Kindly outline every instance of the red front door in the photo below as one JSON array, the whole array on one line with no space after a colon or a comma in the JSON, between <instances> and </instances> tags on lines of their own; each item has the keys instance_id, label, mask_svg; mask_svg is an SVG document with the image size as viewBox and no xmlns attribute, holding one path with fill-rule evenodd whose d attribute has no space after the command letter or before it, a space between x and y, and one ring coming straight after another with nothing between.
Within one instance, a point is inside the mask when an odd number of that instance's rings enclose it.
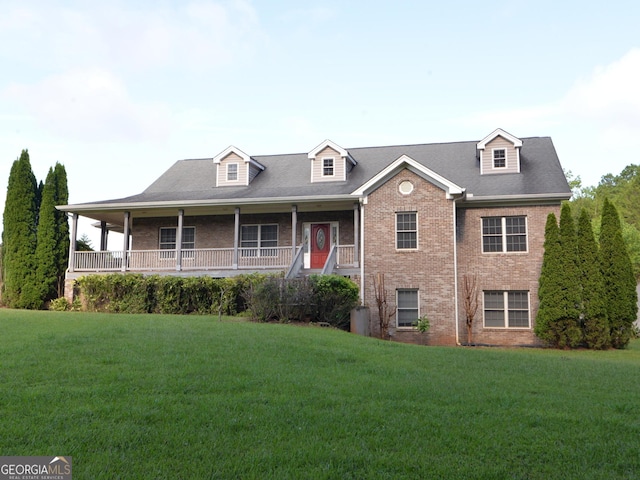
<instances>
[{"instance_id":1,"label":"red front door","mask_svg":"<svg viewBox=\"0 0 640 480\"><path fill-rule=\"evenodd\" d=\"M311 230L311 268L316 269L323 268L330 250L330 224L313 224Z\"/></svg>"}]
</instances>

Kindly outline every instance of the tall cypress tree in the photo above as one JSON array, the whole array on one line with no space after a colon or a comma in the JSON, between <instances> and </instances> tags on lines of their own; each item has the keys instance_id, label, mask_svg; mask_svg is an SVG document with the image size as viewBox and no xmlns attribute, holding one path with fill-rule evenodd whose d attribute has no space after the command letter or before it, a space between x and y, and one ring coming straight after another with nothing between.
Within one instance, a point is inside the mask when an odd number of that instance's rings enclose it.
<instances>
[{"instance_id":1,"label":"tall cypress tree","mask_svg":"<svg viewBox=\"0 0 640 480\"><path fill-rule=\"evenodd\" d=\"M42 192L41 201L38 220L36 257L37 267L36 274L37 284L40 290L39 298L42 304L57 297L58 267L57 251L58 235L57 212L56 207L57 187L54 170L50 167Z\"/></svg>"},{"instance_id":2,"label":"tall cypress tree","mask_svg":"<svg viewBox=\"0 0 640 480\"><path fill-rule=\"evenodd\" d=\"M558 335L555 329L555 321L561 314L559 307L559 293L561 289L561 276L559 270L559 261L561 254L559 236L559 230L555 213L550 213L547 217L545 229L544 252L538 291L539 304L534 331L538 337L554 346L558 344Z\"/></svg>"},{"instance_id":3,"label":"tall cypress tree","mask_svg":"<svg viewBox=\"0 0 640 480\"><path fill-rule=\"evenodd\" d=\"M582 339L582 333L579 325L580 309L580 289L575 229L569 206L565 204L562 209L559 228L554 214L548 214L545 230L544 256L539 284L539 307L534 331L537 336L552 346L562 348L570 348L578 346Z\"/></svg>"},{"instance_id":4,"label":"tall cypress tree","mask_svg":"<svg viewBox=\"0 0 640 480\"><path fill-rule=\"evenodd\" d=\"M68 265L69 255L69 224L66 212L60 211L55 209L57 236L56 254L57 272L57 297L61 297L64 293L64 287L65 273ZM56 186L56 193L55 204L56 206L68 204L68 186L66 170L64 166L57 162L54 168L54 175Z\"/></svg>"},{"instance_id":5,"label":"tall cypress tree","mask_svg":"<svg viewBox=\"0 0 640 480\"><path fill-rule=\"evenodd\" d=\"M607 311L609 321L611 344L614 348L624 348L629 342L633 333L633 324L637 316L637 300L636 283L630 259L623 240L620 219L616 208L609 200L605 199L602 212L600 239L600 265L604 281Z\"/></svg>"},{"instance_id":6,"label":"tall cypress tree","mask_svg":"<svg viewBox=\"0 0 640 480\"><path fill-rule=\"evenodd\" d=\"M581 283L582 329L585 343L588 348L597 349L604 349L610 346L610 336L603 278L598 259L598 246L595 239L589 215L586 210L582 209L578 220L577 237L578 261Z\"/></svg>"},{"instance_id":7,"label":"tall cypress tree","mask_svg":"<svg viewBox=\"0 0 640 480\"><path fill-rule=\"evenodd\" d=\"M3 302L8 306L14 308L38 308L38 290L35 284L35 263L37 204L38 189L35 177L32 171L28 151L24 149L19 158L13 163L10 173L3 219L3 267L4 271Z\"/></svg>"}]
</instances>

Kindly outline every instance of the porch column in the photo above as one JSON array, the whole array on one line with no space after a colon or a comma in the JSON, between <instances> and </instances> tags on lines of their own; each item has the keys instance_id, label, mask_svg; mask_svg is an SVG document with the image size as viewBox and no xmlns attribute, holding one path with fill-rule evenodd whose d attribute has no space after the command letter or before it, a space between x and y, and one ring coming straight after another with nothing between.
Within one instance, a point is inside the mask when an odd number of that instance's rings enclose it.
<instances>
[{"instance_id":1,"label":"porch column","mask_svg":"<svg viewBox=\"0 0 640 480\"><path fill-rule=\"evenodd\" d=\"M77 235L78 214L72 213L71 217L72 219L70 238L69 252L68 269L69 272L74 272L75 266L75 258Z\"/></svg>"},{"instance_id":2,"label":"porch column","mask_svg":"<svg viewBox=\"0 0 640 480\"><path fill-rule=\"evenodd\" d=\"M102 221L100 222L101 228L100 247L100 251L105 251L107 250L108 240L108 232L107 225L106 221Z\"/></svg>"},{"instance_id":3,"label":"porch column","mask_svg":"<svg viewBox=\"0 0 640 480\"><path fill-rule=\"evenodd\" d=\"M123 251L122 260L121 271L125 272L127 269L127 264L128 260L127 255L129 247L129 241L130 219L130 212L126 211L124 214L124 226L123 231L124 235L123 244Z\"/></svg>"},{"instance_id":4,"label":"porch column","mask_svg":"<svg viewBox=\"0 0 640 480\"><path fill-rule=\"evenodd\" d=\"M360 226L359 215L359 203L355 202L353 207L354 215L354 221L353 225L354 229L354 266L357 267L359 266L359 230Z\"/></svg>"},{"instance_id":5,"label":"porch column","mask_svg":"<svg viewBox=\"0 0 640 480\"><path fill-rule=\"evenodd\" d=\"M182 256L183 226L184 210L179 208L178 213L178 222L176 234L176 271L181 271L182 267Z\"/></svg>"},{"instance_id":6,"label":"porch column","mask_svg":"<svg viewBox=\"0 0 640 480\"><path fill-rule=\"evenodd\" d=\"M240 208L236 207L235 210L235 215L234 238L233 264L232 266L234 270L238 268L238 254L240 231Z\"/></svg>"},{"instance_id":7,"label":"porch column","mask_svg":"<svg viewBox=\"0 0 640 480\"><path fill-rule=\"evenodd\" d=\"M297 205L292 205L292 260L294 259L296 254L297 222Z\"/></svg>"}]
</instances>

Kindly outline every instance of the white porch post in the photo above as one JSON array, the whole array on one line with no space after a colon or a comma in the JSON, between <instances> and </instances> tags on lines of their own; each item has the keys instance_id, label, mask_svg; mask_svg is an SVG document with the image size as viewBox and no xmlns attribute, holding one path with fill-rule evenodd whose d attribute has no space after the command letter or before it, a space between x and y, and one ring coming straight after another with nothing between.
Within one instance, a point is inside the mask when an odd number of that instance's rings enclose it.
<instances>
[{"instance_id":1,"label":"white porch post","mask_svg":"<svg viewBox=\"0 0 640 480\"><path fill-rule=\"evenodd\" d=\"M107 250L108 240L108 234L107 223L106 221L102 221L100 222L101 228L100 247L100 251L105 251Z\"/></svg>"},{"instance_id":2,"label":"white porch post","mask_svg":"<svg viewBox=\"0 0 640 480\"><path fill-rule=\"evenodd\" d=\"M121 271L125 272L127 269L127 263L128 259L127 257L129 246L129 241L130 219L130 212L126 211L124 214L124 227L123 231L124 235L123 244L123 251L122 260Z\"/></svg>"},{"instance_id":3,"label":"white porch post","mask_svg":"<svg viewBox=\"0 0 640 480\"><path fill-rule=\"evenodd\" d=\"M70 237L69 253L68 268L69 272L74 272L75 264L75 258L77 235L78 214L72 213L71 217L72 219L72 223Z\"/></svg>"},{"instance_id":4,"label":"white porch post","mask_svg":"<svg viewBox=\"0 0 640 480\"><path fill-rule=\"evenodd\" d=\"M297 222L297 205L292 205L292 243L292 259L294 259L296 254Z\"/></svg>"},{"instance_id":5,"label":"white porch post","mask_svg":"<svg viewBox=\"0 0 640 480\"><path fill-rule=\"evenodd\" d=\"M182 267L182 256L183 226L184 210L179 208L178 213L178 222L176 234L176 271L181 271Z\"/></svg>"},{"instance_id":6,"label":"white porch post","mask_svg":"<svg viewBox=\"0 0 640 480\"><path fill-rule=\"evenodd\" d=\"M235 216L234 237L234 241L233 264L233 269L238 269L238 254L240 231L240 208L236 207L235 210Z\"/></svg>"},{"instance_id":7,"label":"white porch post","mask_svg":"<svg viewBox=\"0 0 640 480\"><path fill-rule=\"evenodd\" d=\"M354 221L353 225L354 231L354 266L357 267L359 266L359 230L360 226L359 215L359 203L355 202L353 207L354 215Z\"/></svg>"}]
</instances>

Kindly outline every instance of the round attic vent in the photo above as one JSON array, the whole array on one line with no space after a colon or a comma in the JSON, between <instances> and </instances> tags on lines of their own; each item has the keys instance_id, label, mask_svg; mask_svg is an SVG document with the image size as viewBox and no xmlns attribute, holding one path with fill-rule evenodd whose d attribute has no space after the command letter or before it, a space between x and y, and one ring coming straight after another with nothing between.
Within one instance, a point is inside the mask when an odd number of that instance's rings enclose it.
<instances>
[{"instance_id":1,"label":"round attic vent","mask_svg":"<svg viewBox=\"0 0 640 480\"><path fill-rule=\"evenodd\" d=\"M399 188L399 192L404 195L408 195L412 192L414 188L413 184L409 181L404 181L400 183Z\"/></svg>"}]
</instances>

